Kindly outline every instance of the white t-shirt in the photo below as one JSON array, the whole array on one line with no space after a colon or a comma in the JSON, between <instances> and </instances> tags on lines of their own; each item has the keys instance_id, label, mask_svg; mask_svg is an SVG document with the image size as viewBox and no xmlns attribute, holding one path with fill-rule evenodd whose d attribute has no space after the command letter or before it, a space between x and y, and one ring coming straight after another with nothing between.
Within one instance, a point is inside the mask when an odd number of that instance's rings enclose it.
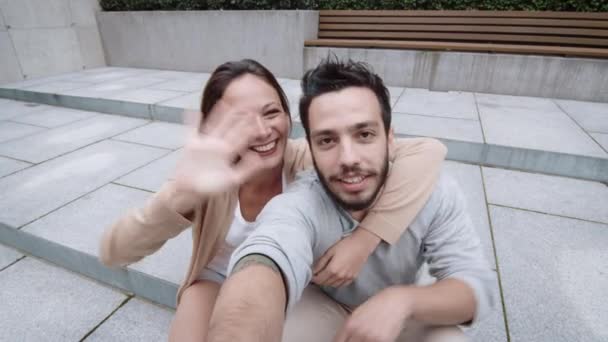
<instances>
[{"instance_id":1,"label":"white t-shirt","mask_svg":"<svg viewBox=\"0 0 608 342\"><path fill-rule=\"evenodd\" d=\"M235 248L245 241L248 236L254 231L256 222L252 222L246 221L241 212L240 207L240 202L237 201L232 224L230 227L224 242L220 247L217 254L206 267L226 277L227 275L227 270L230 258ZM285 189L286 183L284 174L282 177L282 189Z\"/></svg>"}]
</instances>

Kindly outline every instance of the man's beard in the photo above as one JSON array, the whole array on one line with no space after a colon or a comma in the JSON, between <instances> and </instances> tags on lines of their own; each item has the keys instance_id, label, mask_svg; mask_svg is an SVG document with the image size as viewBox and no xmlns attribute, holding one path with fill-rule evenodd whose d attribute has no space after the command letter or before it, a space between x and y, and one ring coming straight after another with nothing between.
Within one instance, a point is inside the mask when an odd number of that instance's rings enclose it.
<instances>
[{"instance_id":1,"label":"man's beard","mask_svg":"<svg viewBox=\"0 0 608 342\"><path fill-rule=\"evenodd\" d=\"M313 155L313 164L319 179L326 193L339 205L343 208L349 211L358 211L368 209L375 201L379 193L383 187L387 178L389 169L388 150L387 151L383 163L382 168L378 174L379 180L377 187L369 198L354 202L348 202L339 197L337 194L332 191L325 177L318 168ZM352 168L347 170L343 170L343 172L361 170L358 168Z\"/></svg>"}]
</instances>

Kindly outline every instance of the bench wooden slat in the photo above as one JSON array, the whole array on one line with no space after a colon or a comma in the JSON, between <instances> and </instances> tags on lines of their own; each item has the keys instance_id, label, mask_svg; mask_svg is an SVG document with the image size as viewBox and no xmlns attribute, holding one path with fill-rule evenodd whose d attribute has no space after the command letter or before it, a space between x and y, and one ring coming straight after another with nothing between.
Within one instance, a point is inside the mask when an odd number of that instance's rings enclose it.
<instances>
[{"instance_id":1,"label":"bench wooden slat","mask_svg":"<svg viewBox=\"0 0 608 342\"><path fill-rule=\"evenodd\" d=\"M344 23L357 24L361 23L376 24L428 24L451 25L490 25L513 26L541 26L564 27L593 28L608 28L608 20L570 20L548 19L538 18L540 19L526 18L473 18L447 17L443 18L439 17L389 17L383 18L358 16L356 17L319 17L319 24L332 23Z\"/></svg>"},{"instance_id":2,"label":"bench wooden slat","mask_svg":"<svg viewBox=\"0 0 608 342\"><path fill-rule=\"evenodd\" d=\"M346 17L350 16L405 17L487 17L510 18L545 18L568 19L608 19L608 13L604 12L594 13L596 12L565 12L543 11L493 11L475 10L463 11L419 10L321 10L319 13L320 17L329 16L341 16Z\"/></svg>"},{"instance_id":3,"label":"bench wooden slat","mask_svg":"<svg viewBox=\"0 0 608 342\"><path fill-rule=\"evenodd\" d=\"M608 49L572 47L548 46L526 45L502 44L457 43L455 42L431 41L399 41L373 40L317 39L305 41L305 46L351 47L360 48L376 48L399 49L432 50L447 50L471 52L493 52L506 53L529 54L540 54L589 57L608 58Z\"/></svg>"},{"instance_id":4,"label":"bench wooden slat","mask_svg":"<svg viewBox=\"0 0 608 342\"><path fill-rule=\"evenodd\" d=\"M442 32L493 33L533 34L561 35L572 36L608 37L608 30L596 29L567 28L543 26L501 26L491 25L487 26L475 25L432 25L386 24L319 24L320 31L389 31Z\"/></svg>"},{"instance_id":5,"label":"bench wooden slat","mask_svg":"<svg viewBox=\"0 0 608 342\"><path fill-rule=\"evenodd\" d=\"M441 33L427 32L387 32L365 31L358 32L348 31L320 31L318 37L324 39L342 39L346 38L359 39L371 39L406 40L415 39L441 41L471 41L498 42L550 44L577 45L599 47L603 46L608 47L608 39L602 39L560 36L526 35L493 34L477 33L451 33L445 32Z\"/></svg>"}]
</instances>

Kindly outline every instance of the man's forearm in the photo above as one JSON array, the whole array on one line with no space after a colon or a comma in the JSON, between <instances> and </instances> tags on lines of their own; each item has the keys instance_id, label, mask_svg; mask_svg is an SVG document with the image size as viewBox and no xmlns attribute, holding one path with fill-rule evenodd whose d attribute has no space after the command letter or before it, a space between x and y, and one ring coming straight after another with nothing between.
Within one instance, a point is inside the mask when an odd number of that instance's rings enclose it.
<instances>
[{"instance_id":1,"label":"man's forearm","mask_svg":"<svg viewBox=\"0 0 608 342\"><path fill-rule=\"evenodd\" d=\"M460 280L447 278L429 286L417 287L403 287L404 298L410 306L410 319L426 324L433 325L452 325L466 323L474 318L476 307L476 303L473 290L466 284Z\"/></svg>"},{"instance_id":2,"label":"man's forearm","mask_svg":"<svg viewBox=\"0 0 608 342\"><path fill-rule=\"evenodd\" d=\"M249 256L242 259L236 267L234 272L223 285L216 302L211 320L208 341L212 342L255 341L281 341L286 301L285 287L280 272L266 264L258 262Z\"/></svg>"}]
</instances>

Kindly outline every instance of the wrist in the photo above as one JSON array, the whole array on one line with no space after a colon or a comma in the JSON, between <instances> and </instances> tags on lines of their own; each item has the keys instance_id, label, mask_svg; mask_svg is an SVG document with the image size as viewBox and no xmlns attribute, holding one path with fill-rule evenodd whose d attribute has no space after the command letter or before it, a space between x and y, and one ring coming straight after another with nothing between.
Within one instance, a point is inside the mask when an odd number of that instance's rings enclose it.
<instances>
[{"instance_id":1,"label":"wrist","mask_svg":"<svg viewBox=\"0 0 608 342\"><path fill-rule=\"evenodd\" d=\"M353 233L353 237L363 245L368 253L371 254L379 244L381 240L377 235L369 231L362 227L358 227Z\"/></svg>"}]
</instances>

